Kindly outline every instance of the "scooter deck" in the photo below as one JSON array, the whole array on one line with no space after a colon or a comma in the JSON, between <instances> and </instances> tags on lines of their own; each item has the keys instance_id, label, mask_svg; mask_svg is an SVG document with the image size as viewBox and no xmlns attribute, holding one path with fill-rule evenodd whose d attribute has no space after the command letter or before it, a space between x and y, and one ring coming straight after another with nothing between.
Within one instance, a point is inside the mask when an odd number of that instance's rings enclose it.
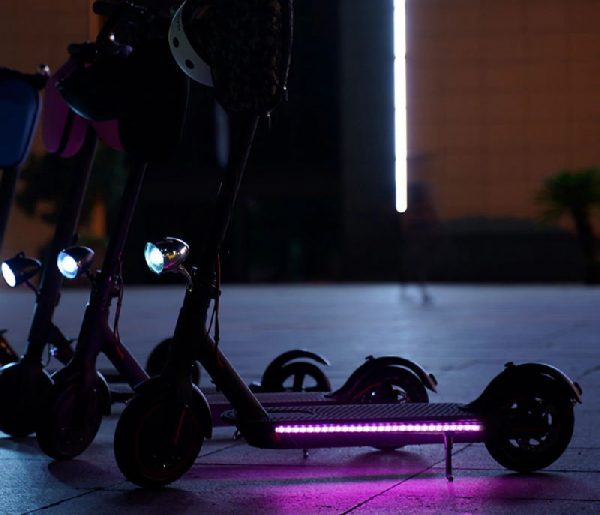
<instances>
[{"instance_id":1,"label":"scooter deck","mask_svg":"<svg viewBox=\"0 0 600 515\"><path fill-rule=\"evenodd\" d=\"M339 404L292 407L274 407L266 409L269 416L267 432L263 424L262 431L250 432L246 436L251 444L267 448L307 448L356 446L397 447L402 445L443 442L450 436L454 442L468 442L483 441L485 430L485 418L468 410L462 404L436 403L405 403L401 404Z\"/></svg>"},{"instance_id":2,"label":"scooter deck","mask_svg":"<svg viewBox=\"0 0 600 515\"><path fill-rule=\"evenodd\" d=\"M255 395L263 406L268 408L272 407L295 406L293 405L308 406L326 404L340 400L330 396L329 392L270 392L268 393L255 393ZM228 425L221 415L233 408L223 393L207 393L206 398L210 407L213 426L219 426Z\"/></svg>"}]
</instances>

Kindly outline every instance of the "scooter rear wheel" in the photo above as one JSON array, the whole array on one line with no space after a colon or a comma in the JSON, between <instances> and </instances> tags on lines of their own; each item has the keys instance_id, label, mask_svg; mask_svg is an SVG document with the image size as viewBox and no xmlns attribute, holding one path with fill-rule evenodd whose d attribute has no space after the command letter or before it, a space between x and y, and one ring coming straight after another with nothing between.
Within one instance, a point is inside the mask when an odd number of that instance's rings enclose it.
<instances>
[{"instance_id":1,"label":"scooter rear wheel","mask_svg":"<svg viewBox=\"0 0 600 515\"><path fill-rule=\"evenodd\" d=\"M174 390L170 389L160 392L153 391L139 393L127 404L117 424L114 440L114 454L120 470L128 480L142 487L156 488L166 485L180 478L193 464L202 447L204 436L202 416L189 405L177 400Z\"/></svg>"},{"instance_id":2,"label":"scooter rear wheel","mask_svg":"<svg viewBox=\"0 0 600 515\"><path fill-rule=\"evenodd\" d=\"M529 472L545 468L555 462L562 454L571 440L574 424L573 405L570 399L558 388L555 380L544 376L534 378L518 392L511 392L496 413L498 419L497 426L491 429L485 442L486 447L491 456L500 464L509 469L521 472Z\"/></svg>"},{"instance_id":3,"label":"scooter rear wheel","mask_svg":"<svg viewBox=\"0 0 600 515\"><path fill-rule=\"evenodd\" d=\"M374 371L361 381L360 387L356 388L352 398L353 401L363 403L397 403L412 402L425 403L429 402L429 397L426 389L421 380L412 372L404 368L392 366L388 366Z\"/></svg>"},{"instance_id":4,"label":"scooter rear wheel","mask_svg":"<svg viewBox=\"0 0 600 515\"><path fill-rule=\"evenodd\" d=\"M100 427L106 401L106 387L101 378L96 376L97 384L85 394L82 389L79 376L75 376L69 379L55 383L49 400L42 412L36 435L38 443L43 452L52 458L58 460L72 459L87 449L94 439Z\"/></svg>"},{"instance_id":5,"label":"scooter rear wheel","mask_svg":"<svg viewBox=\"0 0 600 515\"><path fill-rule=\"evenodd\" d=\"M354 402L367 403L375 403L382 404L415 402L424 403L428 403L429 399L427 391L421 380L413 373L406 369L399 367L387 366L381 369L376 370L365 378L353 396ZM403 445L393 446L375 446L376 449L383 451L391 451L403 447Z\"/></svg>"}]
</instances>

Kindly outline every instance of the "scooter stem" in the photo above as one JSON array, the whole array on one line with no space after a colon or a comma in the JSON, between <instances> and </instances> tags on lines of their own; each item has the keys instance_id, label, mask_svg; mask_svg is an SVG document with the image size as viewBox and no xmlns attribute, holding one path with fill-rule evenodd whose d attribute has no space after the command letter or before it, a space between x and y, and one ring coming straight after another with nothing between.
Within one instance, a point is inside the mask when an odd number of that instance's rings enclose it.
<instances>
[{"instance_id":1,"label":"scooter stem","mask_svg":"<svg viewBox=\"0 0 600 515\"><path fill-rule=\"evenodd\" d=\"M5 168L2 171L2 178L0 182L0 251L3 242L8 220L10 210L14 196L17 180L19 173L19 165Z\"/></svg>"},{"instance_id":2,"label":"scooter stem","mask_svg":"<svg viewBox=\"0 0 600 515\"><path fill-rule=\"evenodd\" d=\"M212 224L202 254L200 264L198 268L199 273L196 279L208 283L212 282L216 263L231 217L239 188L243 177L255 132L258 124L258 116L238 113L229 113L230 139L229 159L218 194Z\"/></svg>"},{"instance_id":3,"label":"scooter stem","mask_svg":"<svg viewBox=\"0 0 600 515\"><path fill-rule=\"evenodd\" d=\"M201 258L199 267L195 269L192 278L192 286L187 291L178 319L174 337L176 343L173 349L174 361L178 364L189 364L192 359L198 359L207 371L217 386L227 397L241 420L255 421L267 418L265 410L206 331L207 316L210 303L215 294L212 283L215 270L215 264L227 230L258 122L258 117L254 115L230 113L231 142L230 157L218 195L212 225ZM198 342L197 348L191 348L190 342ZM199 314L203 319L198 320ZM195 358L189 354L195 354Z\"/></svg>"},{"instance_id":4,"label":"scooter stem","mask_svg":"<svg viewBox=\"0 0 600 515\"><path fill-rule=\"evenodd\" d=\"M46 343L60 343L49 339L53 333L50 328L54 310L60 299L60 289L63 279L56 265L56 257L63 248L73 243L77 230L85 192L87 188L97 145L97 139L94 131L88 129L83 146L77 158L78 164L75 168L71 188L65 198L59 217L51 245L46 254L39 291L37 295L35 309L28 339L26 357L30 359L41 360Z\"/></svg>"},{"instance_id":5,"label":"scooter stem","mask_svg":"<svg viewBox=\"0 0 600 515\"><path fill-rule=\"evenodd\" d=\"M98 355L103 349L107 339L108 326L109 309L115 290L114 281L119 270L121 256L127 237L137 201L141 188L147 164L137 160L131 165L130 174L121 201L118 217L108 244L101 271L97 275L85 313L73 359L69 365L77 367L79 363L87 363L91 369L91 364L95 365L95 361Z\"/></svg>"},{"instance_id":6,"label":"scooter stem","mask_svg":"<svg viewBox=\"0 0 600 515\"><path fill-rule=\"evenodd\" d=\"M101 272L97 278L97 282L90 300L90 304L100 303L105 306L109 305L114 291L110 284L119 270L123 250L126 242L145 174L147 163L136 158L131 165L130 176L126 184L113 234L109 239Z\"/></svg>"}]
</instances>

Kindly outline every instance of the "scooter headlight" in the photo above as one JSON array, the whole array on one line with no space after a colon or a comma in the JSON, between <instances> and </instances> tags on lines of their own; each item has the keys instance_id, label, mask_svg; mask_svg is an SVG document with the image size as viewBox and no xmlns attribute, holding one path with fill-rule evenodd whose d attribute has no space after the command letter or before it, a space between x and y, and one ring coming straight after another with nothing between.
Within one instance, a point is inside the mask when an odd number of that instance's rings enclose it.
<instances>
[{"instance_id":1,"label":"scooter headlight","mask_svg":"<svg viewBox=\"0 0 600 515\"><path fill-rule=\"evenodd\" d=\"M8 286L15 287L27 281L38 273L41 267L41 263L36 259L27 257L22 253L20 253L15 256L3 262L1 266L2 275Z\"/></svg>"},{"instance_id":2,"label":"scooter headlight","mask_svg":"<svg viewBox=\"0 0 600 515\"><path fill-rule=\"evenodd\" d=\"M88 247L76 246L62 250L58 255L57 260L57 266L61 274L68 279L74 279L87 271L93 262L94 256L94 251Z\"/></svg>"},{"instance_id":3,"label":"scooter headlight","mask_svg":"<svg viewBox=\"0 0 600 515\"><path fill-rule=\"evenodd\" d=\"M189 252L189 247L187 243L180 239L168 237L158 242L147 242L144 251L144 255L148 268L153 272L157 274L172 271L178 271L183 263L187 259Z\"/></svg>"}]
</instances>

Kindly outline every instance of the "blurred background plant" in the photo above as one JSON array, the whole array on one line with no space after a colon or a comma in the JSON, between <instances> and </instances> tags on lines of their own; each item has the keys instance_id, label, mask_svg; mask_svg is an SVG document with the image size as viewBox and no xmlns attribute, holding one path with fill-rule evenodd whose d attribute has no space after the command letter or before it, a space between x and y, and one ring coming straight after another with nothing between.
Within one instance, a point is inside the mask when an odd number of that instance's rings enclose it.
<instances>
[{"instance_id":1,"label":"blurred background plant","mask_svg":"<svg viewBox=\"0 0 600 515\"><path fill-rule=\"evenodd\" d=\"M558 223L563 217L569 217L574 225L577 237L584 259L586 282L592 284L600 284L600 261L598 257L598 240L594 233L593 216L600 207L600 169L591 167L577 170L562 170L545 179L543 186L536 199L541 209L541 219L547 223Z\"/></svg>"},{"instance_id":2,"label":"blurred background plant","mask_svg":"<svg viewBox=\"0 0 600 515\"><path fill-rule=\"evenodd\" d=\"M113 218L126 180L126 159L123 153L116 152L99 143L97 150L92 172L80 219L79 243L98 249L103 247L107 238L107 228L111 227ZM55 224L61 209L64 195L69 191L73 175L79 173L76 160L60 158L53 154L44 153L32 156L21 174L22 186L16 198L18 204L27 215L38 218L49 224Z\"/></svg>"}]
</instances>

